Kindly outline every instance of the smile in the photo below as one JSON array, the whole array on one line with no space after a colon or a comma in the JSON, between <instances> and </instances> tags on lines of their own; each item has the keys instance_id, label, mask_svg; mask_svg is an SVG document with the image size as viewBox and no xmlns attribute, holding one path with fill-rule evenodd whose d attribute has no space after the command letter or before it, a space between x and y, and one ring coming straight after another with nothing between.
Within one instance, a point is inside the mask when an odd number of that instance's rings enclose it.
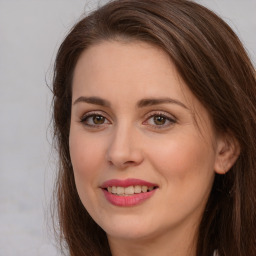
<instances>
[{"instance_id":1,"label":"smile","mask_svg":"<svg viewBox=\"0 0 256 256\"><path fill-rule=\"evenodd\" d=\"M150 192L155 188L157 187L152 186L148 187L148 186L135 185L135 186L124 187L120 187L112 186L107 188L108 192L114 194L121 196L128 196L136 194Z\"/></svg>"},{"instance_id":2,"label":"smile","mask_svg":"<svg viewBox=\"0 0 256 256\"><path fill-rule=\"evenodd\" d=\"M135 179L128 179L126 180L110 180L103 183L101 187L103 191L104 195L107 200L107 201L116 206L134 206L139 204L150 198L154 194L158 187L157 185L146 181Z\"/></svg>"}]
</instances>

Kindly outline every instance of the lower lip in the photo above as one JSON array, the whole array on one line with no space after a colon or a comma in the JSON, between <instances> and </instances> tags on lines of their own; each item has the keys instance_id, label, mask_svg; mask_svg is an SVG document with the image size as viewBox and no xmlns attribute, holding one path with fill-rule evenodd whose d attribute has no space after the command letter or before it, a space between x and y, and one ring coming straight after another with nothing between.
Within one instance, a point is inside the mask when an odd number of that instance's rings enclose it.
<instances>
[{"instance_id":1,"label":"lower lip","mask_svg":"<svg viewBox=\"0 0 256 256\"><path fill-rule=\"evenodd\" d=\"M114 194L110 193L104 189L103 190L104 194L107 200L112 204L116 206L120 206L125 207L138 205L145 201L151 197L152 197L155 192L156 189L153 190L149 192L142 193L126 196L118 196Z\"/></svg>"}]
</instances>

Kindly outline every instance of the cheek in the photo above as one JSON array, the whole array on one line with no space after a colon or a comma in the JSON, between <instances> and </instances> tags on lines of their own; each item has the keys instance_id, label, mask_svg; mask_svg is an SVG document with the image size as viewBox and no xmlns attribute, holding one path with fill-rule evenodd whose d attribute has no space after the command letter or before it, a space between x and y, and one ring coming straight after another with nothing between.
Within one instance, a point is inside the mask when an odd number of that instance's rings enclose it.
<instances>
[{"instance_id":1,"label":"cheek","mask_svg":"<svg viewBox=\"0 0 256 256\"><path fill-rule=\"evenodd\" d=\"M209 146L207 146L207 142L203 141L203 138L196 136L190 136L182 135L167 139L163 142L161 146L150 147L155 149L151 153L152 164L157 171L164 177L166 183L180 190L189 191L196 189L205 188L204 186L211 184L214 174L214 150Z\"/></svg>"},{"instance_id":2,"label":"cheek","mask_svg":"<svg viewBox=\"0 0 256 256\"><path fill-rule=\"evenodd\" d=\"M89 136L85 136L83 132L73 132L71 128L69 141L70 149L70 155L74 173L75 181L78 193L82 201L85 203L89 197L87 195L92 195L92 189L97 188L99 184L97 183L99 172L102 168L102 164L104 163L104 152L95 139L92 142Z\"/></svg>"},{"instance_id":3,"label":"cheek","mask_svg":"<svg viewBox=\"0 0 256 256\"><path fill-rule=\"evenodd\" d=\"M104 169L104 158L105 156L101 146L99 146L100 141L94 138L92 141L92 136L85 136L84 131L75 132L74 133L71 128L69 143L70 143L70 150L71 160L73 168L76 188L81 201L88 213L92 216L98 216L97 210L99 205L98 196L99 191L98 187L99 185L98 183L100 175L100 171Z\"/></svg>"},{"instance_id":4,"label":"cheek","mask_svg":"<svg viewBox=\"0 0 256 256\"><path fill-rule=\"evenodd\" d=\"M213 163L214 155L212 150L207 147L205 143L192 137L184 137L186 136L164 142L162 146L156 147L151 152L151 164L162 178L162 185L165 196L159 199L159 204L164 206L164 208L172 209L171 213L168 211L169 218L173 219L180 220L189 216L196 216L195 220L199 219L204 208L211 190L214 178ZM165 214L162 218L167 218Z\"/></svg>"}]
</instances>

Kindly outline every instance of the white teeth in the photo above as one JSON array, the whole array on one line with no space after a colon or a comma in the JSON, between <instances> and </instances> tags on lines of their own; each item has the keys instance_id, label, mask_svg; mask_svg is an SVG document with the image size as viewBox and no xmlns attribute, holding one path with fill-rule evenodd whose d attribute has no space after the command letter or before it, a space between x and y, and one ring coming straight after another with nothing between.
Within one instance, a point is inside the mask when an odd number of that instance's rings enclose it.
<instances>
[{"instance_id":1,"label":"white teeth","mask_svg":"<svg viewBox=\"0 0 256 256\"><path fill-rule=\"evenodd\" d=\"M107 188L108 192L114 194L126 196L128 195L132 195L140 193L144 193L152 191L155 188L152 186L150 187L146 186L134 185L136 186L122 187L117 186L119 187L114 186L110 187Z\"/></svg>"},{"instance_id":2,"label":"white teeth","mask_svg":"<svg viewBox=\"0 0 256 256\"><path fill-rule=\"evenodd\" d=\"M124 187L117 187L116 193L119 195L124 194Z\"/></svg>"},{"instance_id":3,"label":"white teeth","mask_svg":"<svg viewBox=\"0 0 256 256\"><path fill-rule=\"evenodd\" d=\"M146 186L142 186L142 192L145 192L143 193L147 192L148 187Z\"/></svg>"},{"instance_id":4,"label":"white teeth","mask_svg":"<svg viewBox=\"0 0 256 256\"><path fill-rule=\"evenodd\" d=\"M137 185L135 186L134 187L134 193L141 193L141 186Z\"/></svg>"},{"instance_id":5,"label":"white teeth","mask_svg":"<svg viewBox=\"0 0 256 256\"><path fill-rule=\"evenodd\" d=\"M128 186L130 187L126 187L124 190L124 193L128 195L134 194L134 187L132 186Z\"/></svg>"},{"instance_id":6,"label":"white teeth","mask_svg":"<svg viewBox=\"0 0 256 256\"><path fill-rule=\"evenodd\" d=\"M111 192L115 194L116 192L117 194L117 188L114 186L112 186L112 191Z\"/></svg>"}]
</instances>

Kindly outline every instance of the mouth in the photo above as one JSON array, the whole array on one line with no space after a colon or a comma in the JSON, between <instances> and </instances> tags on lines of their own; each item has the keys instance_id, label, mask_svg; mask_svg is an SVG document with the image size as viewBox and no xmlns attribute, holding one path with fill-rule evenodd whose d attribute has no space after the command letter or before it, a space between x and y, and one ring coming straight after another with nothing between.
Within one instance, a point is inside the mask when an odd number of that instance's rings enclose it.
<instances>
[{"instance_id":1,"label":"mouth","mask_svg":"<svg viewBox=\"0 0 256 256\"><path fill-rule=\"evenodd\" d=\"M149 186L149 187L145 185L141 186L142 185L134 185L126 187L118 186L109 186L106 188L102 188L106 191L107 191L112 194L119 196L131 196L137 194L150 192L158 188L157 186Z\"/></svg>"},{"instance_id":2,"label":"mouth","mask_svg":"<svg viewBox=\"0 0 256 256\"><path fill-rule=\"evenodd\" d=\"M151 196L152 198L159 187L158 185L143 180L137 179L130 179L122 180L112 179L114 180L109 180L103 183L100 187L102 190L105 197L108 202L115 206L122 207L131 207L139 205L146 201L150 200Z\"/></svg>"}]
</instances>

